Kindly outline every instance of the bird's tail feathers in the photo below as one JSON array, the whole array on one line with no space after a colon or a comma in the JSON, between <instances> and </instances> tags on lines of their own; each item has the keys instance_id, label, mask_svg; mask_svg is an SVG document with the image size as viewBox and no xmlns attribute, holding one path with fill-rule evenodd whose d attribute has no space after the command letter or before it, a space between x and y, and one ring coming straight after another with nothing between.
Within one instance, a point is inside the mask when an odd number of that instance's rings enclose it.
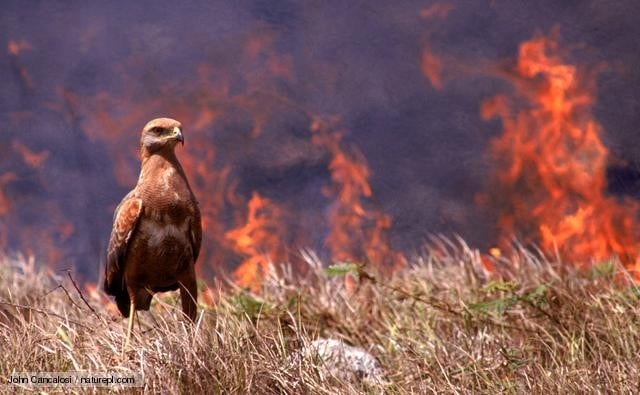
<instances>
[{"instance_id":1,"label":"bird's tail feathers","mask_svg":"<svg viewBox=\"0 0 640 395\"><path fill-rule=\"evenodd\" d=\"M115 296L115 300L118 308L121 313L124 317L128 317L129 316L130 306L131 300L130 302L130 297L126 289L123 289L122 292L117 293Z\"/></svg>"}]
</instances>

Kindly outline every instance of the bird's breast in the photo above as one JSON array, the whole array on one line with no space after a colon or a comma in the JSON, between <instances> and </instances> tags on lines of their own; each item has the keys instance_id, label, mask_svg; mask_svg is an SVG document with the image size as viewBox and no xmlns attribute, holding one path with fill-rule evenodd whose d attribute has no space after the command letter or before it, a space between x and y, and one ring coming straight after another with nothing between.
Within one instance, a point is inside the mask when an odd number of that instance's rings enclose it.
<instances>
[{"instance_id":1,"label":"bird's breast","mask_svg":"<svg viewBox=\"0 0 640 395\"><path fill-rule=\"evenodd\" d=\"M165 214L157 218L143 218L140 227L141 234L145 235L147 240L147 245L152 248L165 248L176 243L183 245L188 242L189 228L189 221L185 218L181 221L176 221L170 214Z\"/></svg>"},{"instance_id":2,"label":"bird's breast","mask_svg":"<svg viewBox=\"0 0 640 395\"><path fill-rule=\"evenodd\" d=\"M154 156L143 166L137 187L138 192L146 206L158 210L174 210L182 205L190 204L193 199L191 190L182 171L169 162L163 160Z\"/></svg>"}]
</instances>

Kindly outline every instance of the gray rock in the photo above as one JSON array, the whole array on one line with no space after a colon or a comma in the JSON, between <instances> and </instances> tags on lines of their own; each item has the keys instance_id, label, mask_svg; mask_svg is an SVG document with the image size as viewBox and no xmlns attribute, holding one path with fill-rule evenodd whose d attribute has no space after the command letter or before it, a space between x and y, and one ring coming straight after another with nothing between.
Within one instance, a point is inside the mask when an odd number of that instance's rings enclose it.
<instances>
[{"instance_id":1,"label":"gray rock","mask_svg":"<svg viewBox=\"0 0 640 395\"><path fill-rule=\"evenodd\" d=\"M384 371L376 358L362 348L350 346L339 340L333 339L318 339L306 345L300 350L293 354L290 359L290 367L298 366L301 364L312 364L320 368L320 374L327 374L341 380L347 381L356 384L383 385L387 383L384 377Z\"/></svg>"}]
</instances>

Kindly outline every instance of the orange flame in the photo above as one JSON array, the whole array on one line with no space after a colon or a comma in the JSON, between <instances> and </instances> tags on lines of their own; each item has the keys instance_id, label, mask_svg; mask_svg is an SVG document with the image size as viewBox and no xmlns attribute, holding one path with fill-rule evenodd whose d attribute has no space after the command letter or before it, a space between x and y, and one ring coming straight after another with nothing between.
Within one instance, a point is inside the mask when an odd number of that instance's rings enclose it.
<instances>
[{"instance_id":1,"label":"orange flame","mask_svg":"<svg viewBox=\"0 0 640 395\"><path fill-rule=\"evenodd\" d=\"M443 64L441 59L433 53L429 46L425 44L422 49L421 62L422 73L426 76L430 83L435 89L440 90L443 88L442 74L443 68Z\"/></svg>"},{"instance_id":2,"label":"orange flame","mask_svg":"<svg viewBox=\"0 0 640 395\"><path fill-rule=\"evenodd\" d=\"M199 257L199 275L217 273L227 268L226 264L239 256L243 259L232 275L239 284L257 290L264 276L271 268L271 263L288 259L285 246L294 239L297 243L306 240L307 235L294 234L287 225L298 226L289 222L285 207L254 192L248 202L236 191L239 181L234 178L235 164L231 154L225 156L230 163L221 164L217 149L213 142L215 135L228 122L235 126L239 117L248 128L237 141L246 145L246 139L258 139L283 117L280 111L307 112L282 93L284 84L296 81L295 63L279 44L279 33L259 27L245 37L237 59L230 63L216 61L195 66L193 75L196 81L179 83L150 80L147 84L154 86L154 93L134 91L140 84L127 84L127 72L122 75L126 91L113 95L107 91L98 91L88 96L65 89L58 89L59 99L45 105L48 109L62 114L69 126L80 131L90 141L100 143L109 157L115 179L122 187L130 188L135 185L139 169L137 142L140 128L153 115L166 115L181 120L186 127L187 143L179 154L180 160L189 176L189 182L199 200L203 225L203 247ZM354 148L344 149L340 131L312 126L311 135L314 144L327 150L331 156L331 184L324 193L333 200L328 219L331 230L326 242L336 259L366 259L377 264L393 267L404 262L404 258L392 249L388 240L391 218L380 210L371 207L372 192L369 182L369 169L361 153ZM48 213L52 223L39 229L27 226L19 237L22 247L31 245L38 239L39 249L46 251L47 262L60 262L64 260L62 244L68 244L76 230L71 222L64 218L63 211L52 202L50 207L39 207ZM50 152L35 150L16 139L12 144L12 153L24 167L34 168L37 175L50 159ZM29 88L30 78L20 59L24 51L32 48L27 42L10 41L7 47L13 65ZM18 213L12 213L5 186L17 176L10 173L0 177L0 218L7 213L0 226L11 225ZM127 65L135 67L135 57L127 60ZM23 113L16 117L35 117L34 113ZM241 67L242 75L238 77L237 67ZM282 100L264 100L282 96Z\"/></svg>"},{"instance_id":3,"label":"orange flame","mask_svg":"<svg viewBox=\"0 0 640 395\"><path fill-rule=\"evenodd\" d=\"M0 178L0 216L5 215L10 212L11 204L10 200L5 191L5 186L9 183L17 179L16 174L12 172L8 172L1 175Z\"/></svg>"},{"instance_id":4,"label":"orange flame","mask_svg":"<svg viewBox=\"0 0 640 395\"><path fill-rule=\"evenodd\" d=\"M201 137L192 138L194 144L189 145L186 154L181 157L182 164L189 170L191 186L194 190L195 195L199 197L199 202L202 218L203 235L206 239L199 260L202 264L196 266L201 273L205 267L215 270L219 269L218 264L226 258L220 248L226 243L224 236L225 228L221 218L225 207L225 203L235 198L235 190L229 181L230 167L218 168L215 163L216 155L214 146Z\"/></svg>"},{"instance_id":5,"label":"orange flame","mask_svg":"<svg viewBox=\"0 0 640 395\"><path fill-rule=\"evenodd\" d=\"M33 168L39 167L49 158L49 153L46 149L40 152L35 152L26 146L18 140L13 140L12 145L13 149L20 155L24 163Z\"/></svg>"},{"instance_id":6,"label":"orange flame","mask_svg":"<svg viewBox=\"0 0 640 395\"><path fill-rule=\"evenodd\" d=\"M331 173L332 185L324 191L326 195L336 199L331 208L329 216L330 233L326 240L326 244L331 251L333 258L340 261L365 259L381 267L397 267L404 264L404 257L390 247L387 234L391 224L391 218L379 210L374 209L370 210L365 209L366 200L372 197L372 191L369 182L369 170L365 160L361 153L355 149L347 151L342 148L342 142L343 132L339 130L331 130L327 124L315 118L311 126L313 143L328 150L332 157L329 167Z\"/></svg>"},{"instance_id":7,"label":"orange flame","mask_svg":"<svg viewBox=\"0 0 640 395\"><path fill-rule=\"evenodd\" d=\"M7 51L9 55L17 56L18 55L22 52L26 50L31 50L32 48L31 44L29 43L25 40L9 40L8 44L7 45Z\"/></svg>"},{"instance_id":8,"label":"orange flame","mask_svg":"<svg viewBox=\"0 0 640 395\"><path fill-rule=\"evenodd\" d=\"M499 221L503 245L518 232L550 253L557 251L564 257L579 264L608 259L615 253L630 269L635 263L639 247L635 239L637 204L627 200L618 200L605 195L607 150L600 138L601 127L594 118L591 108L595 100L593 76L564 60L555 37L539 36L521 44L513 81L516 88L514 97L499 95L484 102L481 111L484 120L498 116L503 122L503 134L492 142L491 153L500 165L497 172L498 189L493 199L500 205L502 212ZM524 98L526 105L523 109L518 106Z\"/></svg>"},{"instance_id":9,"label":"orange flame","mask_svg":"<svg viewBox=\"0 0 640 395\"><path fill-rule=\"evenodd\" d=\"M249 287L254 291L258 290L263 278L271 269L271 264L284 258L284 250L281 246L284 232L283 226L281 221L282 211L275 203L268 199L262 197L255 191L247 205L248 211L246 223L242 226L226 232L226 238L232 242L234 251L244 256L244 260L236 269L233 274L234 279L239 285Z\"/></svg>"},{"instance_id":10,"label":"orange flame","mask_svg":"<svg viewBox=\"0 0 640 395\"><path fill-rule=\"evenodd\" d=\"M18 75L25 88L29 90L33 88L33 80L27 69L18 58L20 54L25 51L33 49L30 43L25 40L9 40L7 47L7 52L10 57L11 62L11 66L14 68Z\"/></svg>"},{"instance_id":11,"label":"orange flame","mask_svg":"<svg viewBox=\"0 0 640 395\"><path fill-rule=\"evenodd\" d=\"M65 218L60 208L54 202L50 201L43 203L38 202L40 209L47 214L46 218L50 226L34 225L24 225L17 229L12 225L20 221L20 210L12 210L13 205L20 207L21 201L17 199L13 199L6 193L6 186L10 183L19 179L17 172L8 172L0 175L0 248L5 248L10 238L19 242L27 254L42 256L46 258L47 265L53 269L69 263L63 260L65 255L60 245L70 239L75 230L74 225ZM19 162L35 170L33 177L37 180L40 174L38 170L48 158L50 154L47 150L36 152L29 148L19 140L15 139L11 142L11 150L13 154L14 163Z\"/></svg>"}]
</instances>

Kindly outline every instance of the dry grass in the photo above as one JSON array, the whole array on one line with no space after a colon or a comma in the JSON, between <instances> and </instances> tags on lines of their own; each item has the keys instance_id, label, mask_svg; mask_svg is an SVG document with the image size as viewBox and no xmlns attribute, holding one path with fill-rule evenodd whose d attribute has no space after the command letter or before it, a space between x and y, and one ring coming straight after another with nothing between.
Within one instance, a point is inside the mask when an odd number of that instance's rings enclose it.
<instances>
[{"instance_id":1,"label":"dry grass","mask_svg":"<svg viewBox=\"0 0 640 395\"><path fill-rule=\"evenodd\" d=\"M151 314L141 312L132 350L121 356L125 325L97 295L84 295L95 312L82 300L68 277L46 274L24 259L4 258L0 271L0 380L4 382L11 372L87 370L144 373L144 392L241 393L458 393L475 392L540 393L637 392L640 378L640 289L630 285L615 263L603 263L586 272L573 271L523 250L508 261L495 262L501 275L485 273L478 254L461 243L454 245L442 240L439 254L415 259L411 267L388 276L372 273L373 279L362 279L356 291L346 291L343 276L330 276L312 256L307 257L310 269L305 278L294 280L286 273L268 279L259 297L235 288L216 292L218 299L214 306L202 306L198 323L193 327L182 319L176 296L170 294L154 303ZM291 364L291 356L303 345L319 337L334 338L365 349L376 357L386 374L382 382L334 377L317 360Z\"/></svg>"}]
</instances>

